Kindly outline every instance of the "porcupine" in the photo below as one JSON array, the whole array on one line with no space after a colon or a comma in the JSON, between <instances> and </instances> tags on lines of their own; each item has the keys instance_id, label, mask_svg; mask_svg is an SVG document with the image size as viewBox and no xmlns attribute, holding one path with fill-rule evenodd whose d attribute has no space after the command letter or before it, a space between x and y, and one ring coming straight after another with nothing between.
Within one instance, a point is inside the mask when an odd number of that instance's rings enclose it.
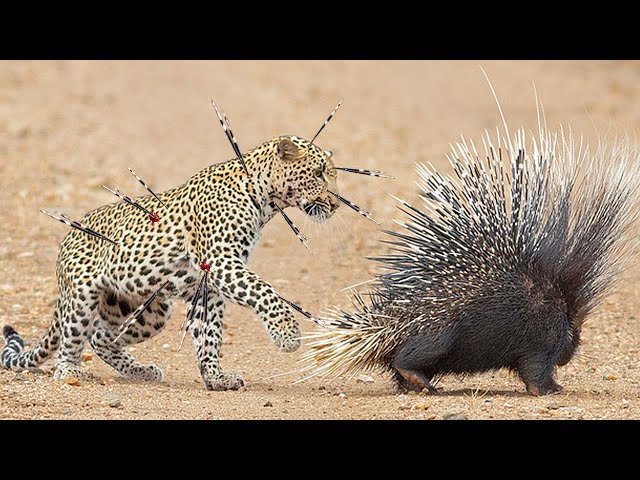
<instances>
[{"instance_id":1,"label":"porcupine","mask_svg":"<svg viewBox=\"0 0 640 480\"><path fill-rule=\"evenodd\" d=\"M479 155L474 143L461 138L447 156L456 177L439 173L432 165L417 164L418 184L426 211L398 199L398 208L407 216L402 232L384 231L393 237L391 253L371 259L380 263L384 271L376 276L374 287L366 297L357 293L353 299L354 311L335 310L316 320L320 327L310 334L310 348L302 358L307 376L349 374L378 368L389 371L400 389L437 391L433 383L446 374L471 374L506 368L517 374L531 395L545 395L562 389L554 379L557 367L569 363L579 345L582 325L592 311L611 290L616 279L637 251L637 242L629 232L638 215L640 185L639 150L628 141L618 141L607 147L602 141L592 155L582 140L576 141L571 131L551 133L538 117L538 137L520 128L512 138L503 115L503 133L496 129L497 149L488 131L483 138L484 156Z\"/></svg>"}]
</instances>

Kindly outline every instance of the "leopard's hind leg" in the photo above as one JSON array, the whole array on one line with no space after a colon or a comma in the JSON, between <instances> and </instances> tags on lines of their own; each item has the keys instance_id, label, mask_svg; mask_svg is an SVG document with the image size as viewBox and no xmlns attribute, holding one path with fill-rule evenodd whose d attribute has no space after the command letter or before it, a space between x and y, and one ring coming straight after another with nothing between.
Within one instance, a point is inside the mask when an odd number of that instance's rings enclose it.
<instances>
[{"instance_id":1,"label":"leopard's hind leg","mask_svg":"<svg viewBox=\"0 0 640 480\"><path fill-rule=\"evenodd\" d=\"M99 357L120 373L123 377L148 381L160 382L163 378L162 370L155 365L151 364L146 365L139 362L126 350L127 346L139 343L154 336L163 330L173 310L173 303L169 300L155 299L142 315L118 340L114 342L120 332L120 327L138 305L133 305L130 299L118 295L113 292L106 292L102 295L98 311L99 315L91 341L91 346Z\"/></svg>"},{"instance_id":2,"label":"leopard's hind leg","mask_svg":"<svg viewBox=\"0 0 640 480\"><path fill-rule=\"evenodd\" d=\"M53 379L62 380L73 377L81 379L87 376L81 364L81 354L87 341L92 333L98 305L98 291L93 285L79 282L75 284L64 284L60 287L59 314L62 318L61 323L58 357Z\"/></svg>"}]
</instances>

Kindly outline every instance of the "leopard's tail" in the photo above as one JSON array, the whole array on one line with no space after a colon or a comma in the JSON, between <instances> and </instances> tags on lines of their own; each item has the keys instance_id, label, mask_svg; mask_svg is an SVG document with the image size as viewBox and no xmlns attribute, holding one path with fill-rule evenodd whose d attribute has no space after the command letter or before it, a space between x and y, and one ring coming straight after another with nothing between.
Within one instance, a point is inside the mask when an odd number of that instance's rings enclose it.
<instances>
[{"instance_id":1,"label":"leopard's tail","mask_svg":"<svg viewBox=\"0 0 640 480\"><path fill-rule=\"evenodd\" d=\"M34 348L28 351L24 352L24 341L15 329L8 325L3 327L2 334L5 340L6 344L0 355L0 362L4 368L18 371L19 370L35 368L51 356L51 354L56 351L59 343L59 326L57 322L53 322L45 335L37 344Z\"/></svg>"}]
</instances>

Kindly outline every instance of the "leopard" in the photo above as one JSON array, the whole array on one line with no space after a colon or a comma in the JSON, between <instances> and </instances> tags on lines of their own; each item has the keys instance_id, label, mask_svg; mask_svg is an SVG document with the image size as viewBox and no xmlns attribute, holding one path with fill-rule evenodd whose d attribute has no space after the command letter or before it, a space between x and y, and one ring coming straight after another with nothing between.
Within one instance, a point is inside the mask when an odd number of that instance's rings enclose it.
<instances>
[{"instance_id":1,"label":"leopard","mask_svg":"<svg viewBox=\"0 0 640 480\"><path fill-rule=\"evenodd\" d=\"M330 218L340 205L333 192L338 193L337 174L331 153L295 134L274 137L239 157L205 167L180 186L156 194L139 196L133 200L156 214L161 220L153 223L138 209L123 201L104 205L86 214L80 222L114 241L108 242L72 228L61 241L56 264L58 294L51 323L43 337L30 350L25 351L23 338L9 324L2 329L6 344L0 356L1 366L15 371L36 369L57 351L53 379L88 378L80 359L87 341L97 356L126 378L154 382L163 382L163 370L155 364L143 364L134 358L129 347L154 337L163 331L172 315L176 301L191 302L203 273L200 265L205 261L211 268L206 280L210 291L206 303L207 322L202 325L195 323L189 329L203 383L207 390L238 390L246 385L241 374L223 372L220 363L225 305L229 302L251 309L261 320L270 339L281 352L295 352L300 346L301 329L291 308L269 283L248 268L247 262L257 243L266 224L282 209L293 207L301 210L314 221L321 223ZM165 286L135 323L122 333L123 322L165 282ZM197 304L196 319L201 315L202 304Z\"/></svg>"}]
</instances>

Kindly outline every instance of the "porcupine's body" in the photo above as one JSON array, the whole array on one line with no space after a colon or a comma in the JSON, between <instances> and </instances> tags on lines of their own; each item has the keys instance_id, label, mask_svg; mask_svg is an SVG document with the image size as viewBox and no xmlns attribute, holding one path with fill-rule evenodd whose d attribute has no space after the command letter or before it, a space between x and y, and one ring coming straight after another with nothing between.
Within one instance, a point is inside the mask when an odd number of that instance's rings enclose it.
<instances>
[{"instance_id":1,"label":"porcupine's body","mask_svg":"<svg viewBox=\"0 0 640 480\"><path fill-rule=\"evenodd\" d=\"M387 271L379 275L369 301L356 295L354 312L339 311L318 320L322 327L312 334L311 348L305 355L306 371L316 375L351 373L372 368L389 369L399 386L409 389L434 391L433 380L447 374L472 374L506 367L519 375L532 395L553 393L561 388L554 380L556 367L569 363L579 344L582 323L606 293L635 248L627 234L637 215L639 199L638 151L625 143L608 148L601 145L594 154L574 143L572 135L553 135L542 129L537 140L520 129L512 139L506 129L495 147L488 133L485 137L483 155L464 139L453 148L449 158L457 178L447 177L424 165L417 166L426 212L401 201L401 209L410 219L399 223L405 230L401 233L387 232L395 237L393 252L377 259Z\"/></svg>"}]
</instances>

